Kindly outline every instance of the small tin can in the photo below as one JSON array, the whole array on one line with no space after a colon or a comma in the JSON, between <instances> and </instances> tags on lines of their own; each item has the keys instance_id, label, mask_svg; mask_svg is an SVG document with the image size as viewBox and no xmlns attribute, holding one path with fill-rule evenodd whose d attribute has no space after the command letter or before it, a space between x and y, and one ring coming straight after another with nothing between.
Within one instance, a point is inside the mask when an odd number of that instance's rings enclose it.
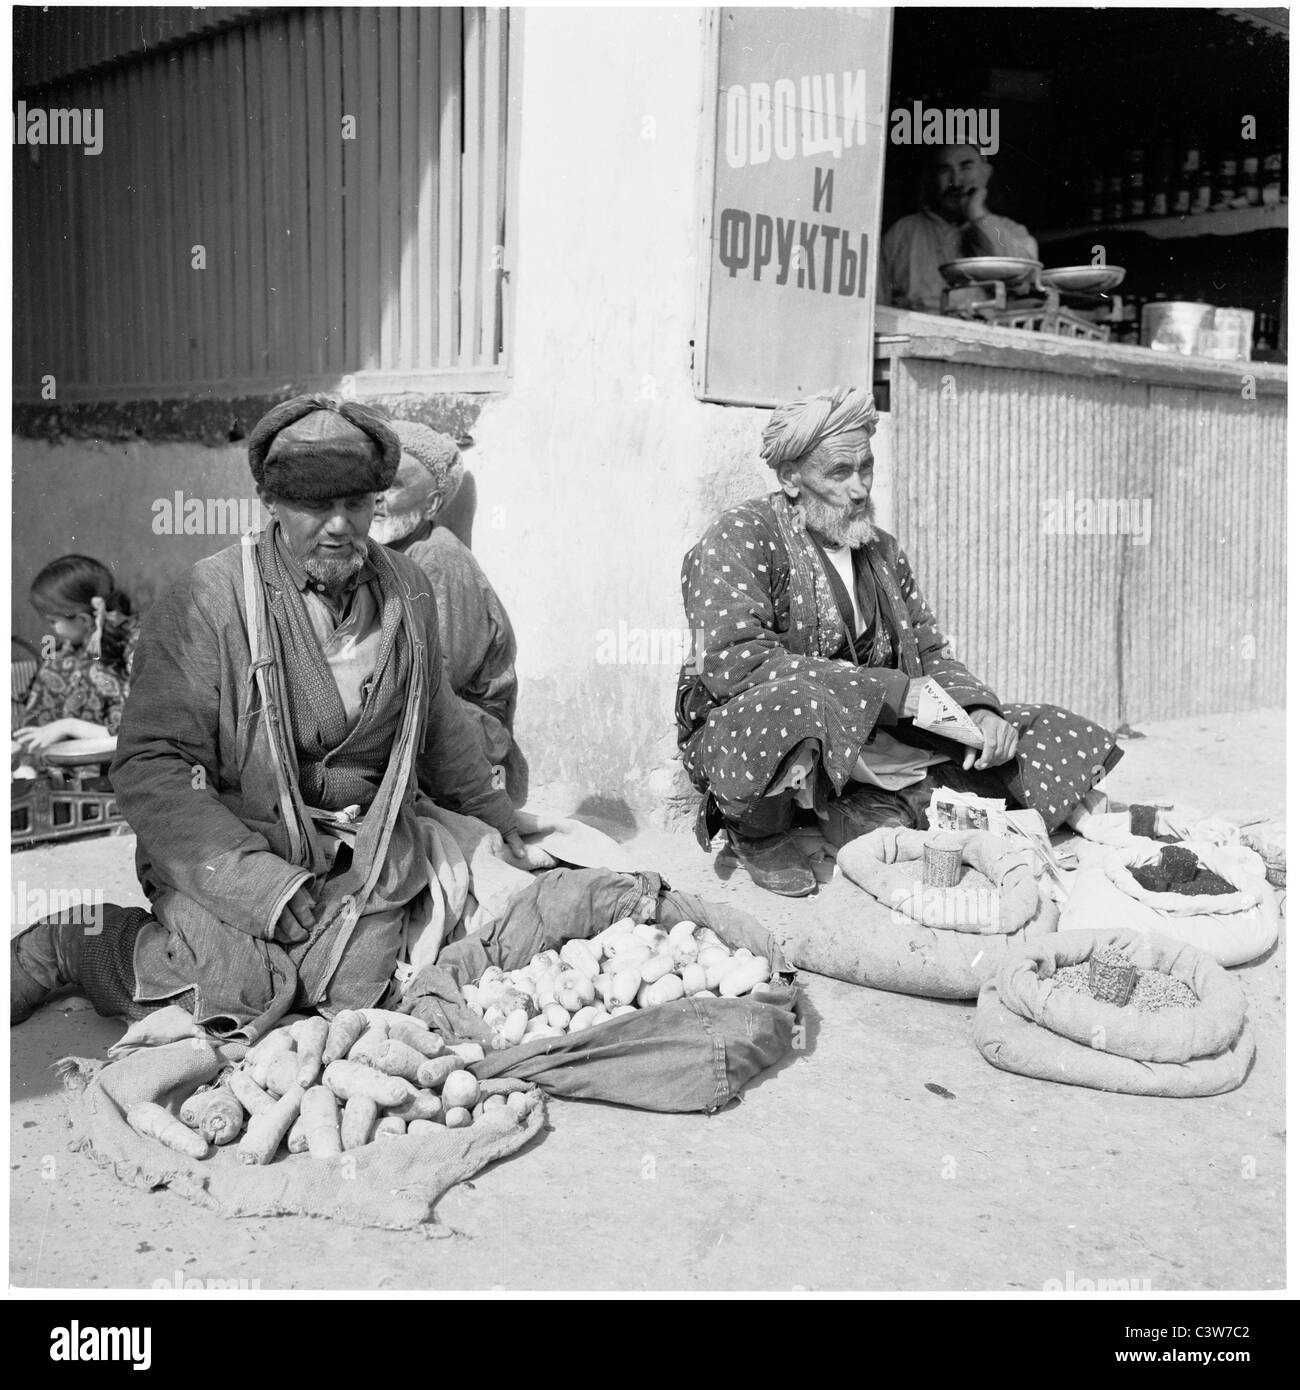
<instances>
[{"instance_id":1,"label":"small tin can","mask_svg":"<svg viewBox=\"0 0 1300 1390\"><path fill-rule=\"evenodd\" d=\"M1089 976L1089 990L1093 997L1100 1001L1122 1006L1126 1005L1131 997L1137 981L1137 968L1118 951L1102 951L1094 954L1090 961Z\"/></svg>"},{"instance_id":2,"label":"small tin can","mask_svg":"<svg viewBox=\"0 0 1300 1390\"><path fill-rule=\"evenodd\" d=\"M923 886L945 888L957 886L960 879L962 856L962 839L949 833L940 833L923 846Z\"/></svg>"}]
</instances>

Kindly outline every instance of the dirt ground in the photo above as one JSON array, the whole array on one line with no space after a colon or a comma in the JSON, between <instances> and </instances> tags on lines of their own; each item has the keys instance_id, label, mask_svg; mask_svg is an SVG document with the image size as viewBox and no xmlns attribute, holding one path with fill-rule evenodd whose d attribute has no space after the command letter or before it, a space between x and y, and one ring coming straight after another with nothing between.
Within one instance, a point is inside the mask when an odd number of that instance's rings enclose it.
<instances>
[{"instance_id":1,"label":"dirt ground","mask_svg":"<svg viewBox=\"0 0 1300 1390\"><path fill-rule=\"evenodd\" d=\"M167 1193L127 1188L67 1147L68 1125L51 1065L61 1055L101 1056L122 1028L68 996L12 1031L10 1284L27 1289L134 1289L242 1279L250 1288L394 1290L1039 1290L1126 1279L1133 1290L1270 1290L1284 1287L1284 942L1261 961L1238 970L1258 1036L1258 1058L1244 1086L1229 1095L1186 1102L1112 1095L1016 1077L985 1064L970 1040L973 1006L892 995L803 974L808 1043L718 1115L659 1115L594 1103L550 1101L548 1129L531 1146L446 1195L431 1234L373 1232L302 1218L226 1221ZM1110 780L1123 800L1165 796L1183 806L1245 819L1284 815L1284 715L1268 710L1256 716L1189 720L1147 727ZM758 893L742 873L724 881L688 836L641 832L633 842L643 862L681 887L752 911L775 930L816 907ZM11 860L16 892L73 881L102 887L107 901L138 902L129 836L26 852Z\"/></svg>"}]
</instances>

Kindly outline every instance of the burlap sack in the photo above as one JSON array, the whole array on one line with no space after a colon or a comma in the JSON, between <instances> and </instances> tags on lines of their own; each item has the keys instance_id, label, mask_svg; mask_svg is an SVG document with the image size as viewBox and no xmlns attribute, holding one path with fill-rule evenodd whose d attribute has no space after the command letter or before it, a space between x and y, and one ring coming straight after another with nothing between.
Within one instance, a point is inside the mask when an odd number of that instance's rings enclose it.
<instances>
[{"instance_id":1,"label":"burlap sack","mask_svg":"<svg viewBox=\"0 0 1300 1390\"><path fill-rule=\"evenodd\" d=\"M994 840L998 848L977 844L965 847L993 879L1009 869L1013 892L994 912L987 893L983 912L970 910L970 895L926 900L926 895L947 890L916 890L916 882L900 883L889 872L901 854L917 854L928 835L886 826L843 847L838 859L845 876L830 883L784 932L782 943L794 967L873 988L931 998L972 999L1013 952L1055 931L1059 912L1054 902L1018 867L1023 861L1011 854L999 869L1006 841L973 831L970 840ZM956 927L922 925L904 907L917 905L933 921L942 921L946 914L960 919ZM1023 921L1015 930L980 930L979 921L1001 927ZM901 906L889 905L888 896L896 891L902 895ZM866 887L871 884L887 898L882 902ZM1025 887L1032 884L1032 907Z\"/></svg>"},{"instance_id":2,"label":"burlap sack","mask_svg":"<svg viewBox=\"0 0 1300 1390\"><path fill-rule=\"evenodd\" d=\"M973 1040L986 1061L999 1069L1036 1079L1118 1093L1177 1098L1217 1095L1236 1089L1245 1080L1255 1053L1255 1039L1249 1021L1229 1050L1213 1057L1201 1057L1185 1063L1144 1062L1100 1051L1056 1034L1012 1012L998 998L996 980L989 980L981 990L974 1019Z\"/></svg>"},{"instance_id":3,"label":"burlap sack","mask_svg":"<svg viewBox=\"0 0 1300 1390\"><path fill-rule=\"evenodd\" d=\"M1159 936L1117 930L1061 933L1018 954L979 992L974 1033L976 1044L987 1060L1000 1068L1055 1081L1140 1094L1182 1096L1216 1094L1242 1084L1254 1056L1254 1039L1246 1021L1244 997L1237 982L1203 951ZM1138 968L1160 970L1190 985L1200 1001L1194 1008L1143 1013L1129 1006L1119 1007L1061 987L1053 977L1060 967L1084 963L1105 946L1123 950Z\"/></svg>"},{"instance_id":4,"label":"burlap sack","mask_svg":"<svg viewBox=\"0 0 1300 1390\"><path fill-rule=\"evenodd\" d=\"M1034 852L1014 841L982 831L943 832L946 839L961 843L962 863L980 874L976 887L969 881L952 888L924 887L915 872L934 833L884 826L844 845L836 859L844 874L882 904L907 916L926 927L979 934L1012 934L1024 928L1039 910L1039 892L1034 873ZM912 873L902 867L911 864Z\"/></svg>"},{"instance_id":5,"label":"burlap sack","mask_svg":"<svg viewBox=\"0 0 1300 1390\"><path fill-rule=\"evenodd\" d=\"M1259 958L1275 944L1279 931L1279 914L1276 893L1266 880L1264 864L1258 855L1242 846L1217 847L1206 843L1187 843L1204 865L1236 887L1238 892L1216 896L1192 896L1148 891L1132 876L1131 867L1157 859L1160 846L1144 840L1142 849L1114 849L1080 870L1073 882L1070 896L1062 910L1061 931L1107 926L1161 934L1204 950L1222 966L1235 966Z\"/></svg>"},{"instance_id":6,"label":"burlap sack","mask_svg":"<svg viewBox=\"0 0 1300 1390\"><path fill-rule=\"evenodd\" d=\"M218 1049L203 1038L191 1038L154 1047L144 1047L105 1065L91 1059L65 1058L58 1063L73 1129L72 1149L83 1151L123 1181L151 1190L163 1186L224 1217L296 1214L327 1217L350 1224L398 1229L417 1228L432 1220L434 1206L444 1191L519 1149L543 1129L545 1118L544 1098L534 1089L521 1119L504 1109L486 1113L470 1127L387 1139L329 1159L287 1154L262 1167L239 1164L234 1145L215 1150L210 1158L196 1161L136 1132L126 1121L126 1111L138 1101L153 1101L175 1112L183 1100L216 1075L223 1065ZM488 1082L483 1089L524 1089L518 1082Z\"/></svg>"}]
</instances>

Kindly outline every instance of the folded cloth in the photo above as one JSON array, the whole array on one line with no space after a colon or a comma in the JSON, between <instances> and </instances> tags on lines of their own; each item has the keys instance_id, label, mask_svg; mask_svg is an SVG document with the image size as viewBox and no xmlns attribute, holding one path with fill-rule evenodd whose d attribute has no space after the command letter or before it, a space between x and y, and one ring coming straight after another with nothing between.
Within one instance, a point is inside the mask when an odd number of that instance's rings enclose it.
<instances>
[{"instance_id":1,"label":"folded cloth","mask_svg":"<svg viewBox=\"0 0 1300 1390\"><path fill-rule=\"evenodd\" d=\"M632 872L636 867L628 853L608 835L576 818L560 816L541 809L535 811L525 807L515 812L521 835L527 844L542 849L556 860L580 868L603 868L618 872Z\"/></svg>"},{"instance_id":2,"label":"folded cloth","mask_svg":"<svg viewBox=\"0 0 1300 1390\"><path fill-rule=\"evenodd\" d=\"M284 1156L264 1166L240 1165L233 1145L218 1149L209 1159L193 1160L135 1131L126 1122L126 1111L137 1102L153 1101L176 1112L183 1100L218 1074L225 1064L217 1049L202 1039L192 1037L136 1051L107 1065L91 1059L68 1057L58 1063L73 1129L72 1149L84 1152L123 1181L150 1190L165 1186L200 1206L226 1217L296 1214L329 1217L349 1224L397 1229L428 1228L436 1201L455 1183L467 1180L488 1164L520 1150L543 1128L545 1113L541 1092L531 1090L521 1118L506 1107L487 1112L470 1127L377 1141L330 1159L315 1159L306 1154ZM521 1083L496 1083L483 1089L530 1090Z\"/></svg>"}]
</instances>

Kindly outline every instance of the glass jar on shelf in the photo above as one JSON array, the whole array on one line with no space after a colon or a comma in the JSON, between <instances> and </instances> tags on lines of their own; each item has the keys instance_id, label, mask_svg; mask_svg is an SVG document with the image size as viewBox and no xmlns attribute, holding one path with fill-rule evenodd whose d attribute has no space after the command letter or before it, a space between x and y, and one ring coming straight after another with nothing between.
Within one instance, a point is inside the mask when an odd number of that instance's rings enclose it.
<instances>
[{"instance_id":1,"label":"glass jar on shelf","mask_svg":"<svg viewBox=\"0 0 1300 1390\"><path fill-rule=\"evenodd\" d=\"M1238 193L1247 206L1259 206L1262 201L1262 195L1260 179L1260 160L1257 154L1252 153L1242 156L1239 164Z\"/></svg>"},{"instance_id":2,"label":"glass jar on shelf","mask_svg":"<svg viewBox=\"0 0 1300 1390\"><path fill-rule=\"evenodd\" d=\"M1125 218L1126 205L1123 173L1111 172L1106 177L1105 213L1107 222L1122 222Z\"/></svg>"},{"instance_id":3,"label":"glass jar on shelf","mask_svg":"<svg viewBox=\"0 0 1300 1390\"><path fill-rule=\"evenodd\" d=\"M1261 204L1265 206L1277 206L1281 201L1282 152L1281 147L1269 147L1265 152L1261 162L1260 184Z\"/></svg>"}]
</instances>

